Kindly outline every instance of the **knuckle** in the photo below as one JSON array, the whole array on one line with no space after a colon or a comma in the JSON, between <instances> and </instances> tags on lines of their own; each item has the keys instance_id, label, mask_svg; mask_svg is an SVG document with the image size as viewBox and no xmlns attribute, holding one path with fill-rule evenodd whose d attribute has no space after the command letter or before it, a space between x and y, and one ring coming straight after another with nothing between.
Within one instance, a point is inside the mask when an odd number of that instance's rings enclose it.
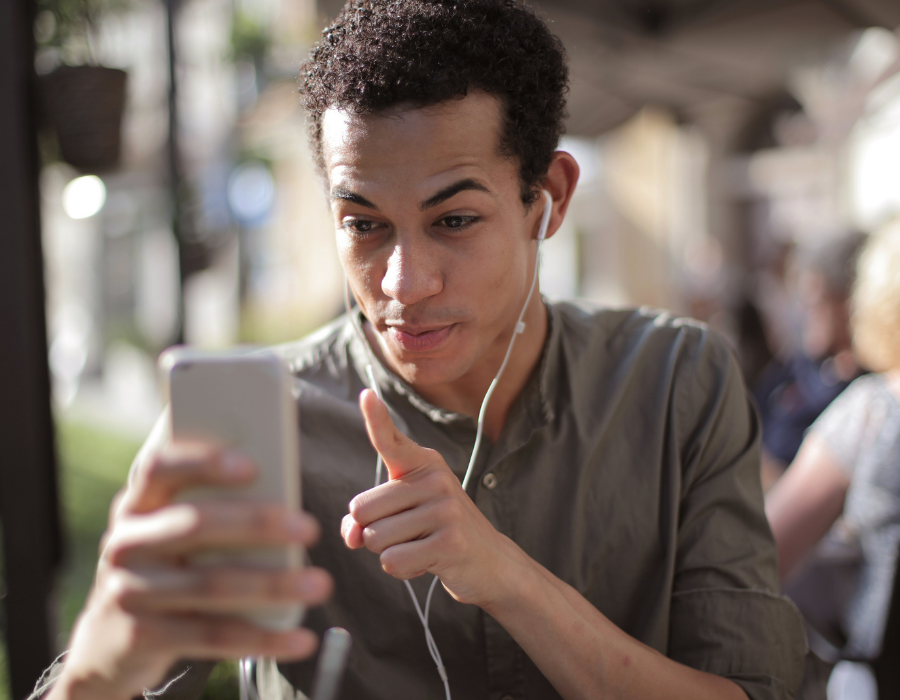
<instances>
[{"instance_id":1,"label":"knuckle","mask_svg":"<svg viewBox=\"0 0 900 700\"><path fill-rule=\"evenodd\" d=\"M459 529L451 528L444 528L438 535L438 546L441 551L452 553L458 553L465 549L466 545L466 539Z\"/></svg>"},{"instance_id":2,"label":"knuckle","mask_svg":"<svg viewBox=\"0 0 900 700\"><path fill-rule=\"evenodd\" d=\"M225 459L225 452L221 448L211 445L203 445L196 457L196 461L194 465L196 472L196 478L201 481L220 481L222 477L222 466Z\"/></svg>"},{"instance_id":3,"label":"knuckle","mask_svg":"<svg viewBox=\"0 0 900 700\"><path fill-rule=\"evenodd\" d=\"M103 552L103 557L111 566L121 566L127 559L129 555L133 550L133 546L122 538L113 530L108 535Z\"/></svg>"},{"instance_id":4,"label":"knuckle","mask_svg":"<svg viewBox=\"0 0 900 700\"><path fill-rule=\"evenodd\" d=\"M348 511L353 520L365 527L369 522L368 515L370 510L368 506L371 500L365 492L355 497L349 504Z\"/></svg>"},{"instance_id":5,"label":"knuckle","mask_svg":"<svg viewBox=\"0 0 900 700\"><path fill-rule=\"evenodd\" d=\"M229 575L221 575L217 573L204 571L196 576L193 588L197 594L210 599L220 598L228 595L233 592L234 587L234 577Z\"/></svg>"},{"instance_id":6,"label":"knuckle","mask_svg":"<svg viewBox=\"0 0 900 700\"><path fill-rule=\"evenodd\" d=\"M104 578L104 587L106 596L111 603L117 607L124 609L128 609L133 598L133 591L127 576L121 570L110 570Z\"/></svg>"},{"instance_id":7,"label":"knuckle","mask_svg":"<svg viewBox=\"0 0 900 700\"><path fill-rule=\"evenodd\" d=\"M232 630L232 626L223 620L208 620L202 626L201 637L204 644L216 648L229 645L235 639L235 635Z\"/></svg>"},{"instance_id":8,"label":"knuckle","mask_svg":"<svg viewBox=\"0 0 900 700\"><path fill-rule=\"evenodd\" d=\"M150 453L139 469L142 483L146 486L151 483L158 482L164 478L168 470L168 460L160 451L155 451Z\"/></svg>"},{"instance_id":9,"label":"knuckle","mask_svg":"<svg viewBox=\"0 0 900 700\"><path fill-rule=\"evenodd\" d=\"M262 580L259 587L265 598L269 600L281 600L287 597L290 586L289 582L290 578L288 573L283 572L274 572L262 574Z\"/></svg>"},{"instance_id":10,"label":"knuckle","mask_svg":"<svg viewBox=\"0 0 900 700\"><path fill-rule=\"evenodd\" d=\"M295 598L298 587L298 583L297 574L292 571L271 573L266 575L266 584L265 589L268 597L277 600L289 600Z\"/></svg>"},{"instance_id":11,"label":"knuckle","mask_svg":"<svg viewBox=\"0 0 900 700\"><path fill-rule=\"evenodd\" d=\"M215 519L215 506L203 506L196 504L185 503L174 506L180 510L181 534L187 537L195 537L203 533Z\"/></svg>"},{"instance_id":12,"label":"knuckle","mask_svg":"<svg viewBox=\"0 0 900 700\"><path fill-rule=\"evenodd\" d=\"M460 504L456 498L443 498L434 502L435 515L443 522L451 524L458 523L462 518L463 512Z\"/></svg>"},{"instance_id":13,"label":"knuckle","mask_svg":"<svg viewBox=\"0 0 900 700\"><path fill-rule=\"evenodd\" d=\"M221 647L225 643L228 636L226 627L221 621L211 620L202 624L200 632L200 639L204 646L215 648Z\"/></svg>"},{"instance_id":14,"label":"knuckle","mask_svg":"<svg viewBox=\"0 0 900 700\"><path fill-rule=\"evenodd\" d=\"M362 529L362 535L363 541L367 549L377 554L381 554L384 550L383 542L383 538L378 528L371 525Z\"/></svg>"},{"instance_id":15,"label":"knuckle","mask_svg":"<svg viewBox=\"0 0 900 700\"><path fill-rule=\"evenodd\" d=\"M134 643L135 647L143 650L152 649L171 649L172 643L171 634L167 631L166 627L150 617L135 617L133 620L133 633L136 637Z\"/></svg>"},{"instance_id":16,"label":"knuckle","mask_svg":"<svg viewBox=\"0 0 900 700\"><path fill-rule=\"evenodd\" d=\"M286 633L269 633L261 636L259 642L261 648L264 656L276 656L285 652Z\"/></svg>"},{"instance_id":17,"label":"knuckle","mask_svg":"<svg viewBox=\"0 0 900 700\"><path fill-rule=\"evenodd\" d=\"M248 526L255 534L266 534L271 526L271 517L268 509L265 506L259 505L254 507L250 506L247 516Z\"/></svg>"},{"instance_id":18,"label":"knuckle","mask_svg":"<svg viewBox=\"0 0 900 700\"><path fill-rule=\"evenodd\" d=\"M428 464L437 463L441 461L442 457L438 451L432 448L422 448L423 452L423 456Z\"/></svg>"},{"instance_id":19,"label":"knuckle","mask_svg":"<svg viewBox=\"0 0 900 700\"><path fill-rule=\"evenodd\" d=\"M383 571L392 576L400 576L400 568L399 563L388 549L380 554L380 561Z\"/></svg>"},{"instance_id":20,"label":"knuckle","mask_svg":"<svg viewBox=\"0 0 900 700\"><path fill-rule=\"evenodd\" d=\"M448 495L459 489L459 483L454 475L447 470L439 470L435 469L430 471L426 477L426 485L434 492L439 494Z\"/></svg>"},{"instance_id":21,"label":"knuckle","mask_svg":"<svg viewBox=\"0 0 900 700\"><path fill-rule=\"evenodd\" d=\"M253 509L251 517L253 529L261 536L267 539L278 539L284 532L287 525L287 514L282 507L266 504Z\"/></svg>"},{"instance_id":22,"label":"knuckle","mask_svg":"<svg viewBox=\"0 0 900 700\"><path fill-rule=\"evenodd\" d=\"M203 643L213 648L224 649L245 648L257 645L259 640L264 633L250 625L243 625L234 621L226 619L217 620L213 619L203 625L202 636Z\"/></svg>"}]
</instances>

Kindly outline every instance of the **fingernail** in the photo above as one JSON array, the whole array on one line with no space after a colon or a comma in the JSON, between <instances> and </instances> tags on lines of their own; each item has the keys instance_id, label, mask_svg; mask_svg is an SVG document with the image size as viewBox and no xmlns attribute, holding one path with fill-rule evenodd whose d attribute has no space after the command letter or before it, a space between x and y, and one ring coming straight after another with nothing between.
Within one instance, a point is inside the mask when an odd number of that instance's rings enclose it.
<instances>
[{"instance_id":1,"label":"fingernail","mask_svg":"<svg viewBox=\"0 0 900 700\"><path fill-rule=\"evenodd\" d=\"M237 477L246 477L252 474L254 470L253 463L243 455L233 452L226 452L222 455L221 462L221 467L224 474L228 476Z\"/></svg>"}]
</instances>

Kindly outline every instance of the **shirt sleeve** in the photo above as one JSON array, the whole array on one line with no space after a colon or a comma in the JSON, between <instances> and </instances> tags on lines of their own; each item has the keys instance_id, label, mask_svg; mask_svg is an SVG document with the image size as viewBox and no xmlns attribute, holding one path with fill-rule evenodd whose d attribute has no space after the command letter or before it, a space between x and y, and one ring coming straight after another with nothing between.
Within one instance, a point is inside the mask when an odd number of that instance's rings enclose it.
<instances>
[{"instance_id":1,"label":"shirt sleeve","mask_svg":"<svg viewBox=\"0 0 900 700\"><path fill-rule=\"evenodd\" d=\"M681 447L681 492L676 569L672 594L668 656L691 667L728 678L741 685L751 700L789 700L802 681L803 659L807 649L801 618L793 605L778 595L775 543L765 517L759 471L759 419L748 398L736 361L727 345L716 334L698 329L697 343L689 348L676 381L673 429Z\"/></svg>"},{"instance_id":2,"label":"shirt sleeve","mask_svg":"<svg viewBox=\"0 0 900 700\"><path fill-rule=\"evenodd\" d=\"M863 447L869 419L869 406L876 386L877 376L867 375L857 379L831 403L812 425L810 431L825 440L848 479L852 479L853 473Z\"/></svg>"}]
</instances>

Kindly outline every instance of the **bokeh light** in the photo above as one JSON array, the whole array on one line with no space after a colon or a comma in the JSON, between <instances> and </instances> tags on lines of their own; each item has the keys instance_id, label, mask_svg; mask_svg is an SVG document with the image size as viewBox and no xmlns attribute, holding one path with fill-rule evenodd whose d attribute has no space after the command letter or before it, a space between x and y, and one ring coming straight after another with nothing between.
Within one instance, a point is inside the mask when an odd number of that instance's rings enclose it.
<instances>
[{"instance_id":1,"label":"bokeh light","mask_svg":"<svg viewBox=\"0 0 900 700\"><path fill-rule=\"evenodd\" d=\"M104 183L98 176L88 175L75 178L66 185L63 191L62 198L63 209L71 219L84 219L96 215L102 208L106 199L106 189Z\"/></svg>"},{"instance_id":2,"label":"bokeh light","mask_svg":"<svg viewBox=\"0 0 900 700\"><path fill-rule=\"evenodd\" d=\"M268 216L273 206L275 194L275 184L270 171L265 164L257 161L251 161L239 165L233 172L228 181L228 202L235 217L244 225L258 224Z\"/></svg>"}]
</instances>

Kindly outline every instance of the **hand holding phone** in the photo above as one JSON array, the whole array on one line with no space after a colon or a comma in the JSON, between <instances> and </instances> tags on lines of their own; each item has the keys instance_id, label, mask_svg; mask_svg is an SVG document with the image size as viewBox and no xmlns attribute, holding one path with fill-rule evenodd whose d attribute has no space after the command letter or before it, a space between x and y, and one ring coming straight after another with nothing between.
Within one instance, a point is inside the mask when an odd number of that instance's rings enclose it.
<instances>
[{"instance_id":1,"label":"hand holding phone","mask_svg":"<svg viewBox=\"0 0 900 700\"><path fill-rule=\"evenodd\" d=\"M173 441L202 441L245 455L258 466L258 474L252 484L241 488L201 487L184 490L177 500L193 502L217 500L265 502L279 504L292 511L300 510L299 435L296 406L290 388L290 375L278 356L270 352L238 350L212 352L174 347L160 357L160 366L168 379L171 426L170 434ZM234 566L294 569L301 566L303 553L298 545L248 548L209 549L192 556L192 564L198 566ZM291 629L299 623L304 612L301 605L266 606L245 614L245 618L267 629Z\"/></svg>"},{"instance_id":2,"label":"hand holding phone","mask_svg":"<svg viewBox=\"0 0 900 700\"><path fill-rule=\"evenodd\" d=\"M320 568L299 566L302 546L311 546L319 536L315 519L296 509L300 500L296 414L288 376L273 357L254 358L231 373L227 368L239 358L207 358L193 351L177 350L163 364L168 370L186 361L195 367L174 379L173 415L167 411L136 458L127 487L113 501L92 591L76 623L62 672L49 693L48 700L130 698L159 685L178 659L212 660L261 656L284 660L308 659L318 645L315 633L296 625L304 606L324 603L333 587L330 575ZM233 406L230 413L208 413L207 409ZM200 435L200 439L170 440L170 436ZM207 362L223 362L208 373ZM242 451L256 463L250 465Z\"/></svg>"}]
</instances>

